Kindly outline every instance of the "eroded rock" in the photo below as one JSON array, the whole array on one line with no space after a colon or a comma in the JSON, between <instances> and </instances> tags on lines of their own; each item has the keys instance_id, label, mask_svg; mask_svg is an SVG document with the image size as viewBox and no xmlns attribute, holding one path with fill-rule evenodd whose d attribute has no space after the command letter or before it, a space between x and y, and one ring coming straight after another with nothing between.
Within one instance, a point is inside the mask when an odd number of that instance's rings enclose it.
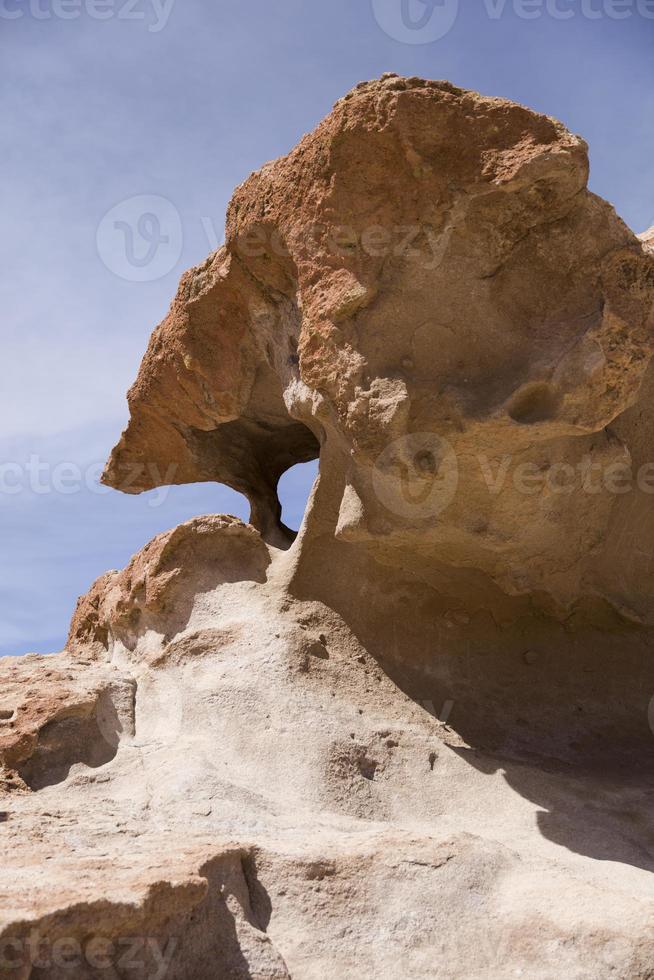
<instances>
[{"instance_id":1,"label":"eroded rock","mask_svg":"<svg viewBox=\"0 0 654 980\"><path fill-rule=\"evenodd\" d=\"M104 473L107 484L135 493L169 482L221 481L249 495L251 525L226 516L199 517L151 541L123 571L105 574L78 603L65 655L0 662L0 845L5 876L0 886L0 950L15 977L63 980L61 941L77 956L74 975L194 978L437 978L647 980L654 969L654 711L652 511L645 473L654 439L654 236L634 236L607 204L589 192L586 144L550 118L440 82L387 76L358 86L286 157L267 165L238 188L228 211L226 246L184 276L169 315L155 332L130 398L131 420ZM320 455L320 473L297 541L281 523L276 483L288 467ZM121 962L127 947L140 953L140 966ZM88 943L104 939L102 966Z\"/></svg>"},{"instance_id":2,"label":"eroded rock","mask_svg":"<svg viewBox=\"0 0 654 980\"><path fill-rule=\"evenodd\" d=\"M193 519L157 537L136 555L124 571L107 573L94 584L88 594L80 598L71 626L67 646L70 651L84 653L92 652L103 658L112 652L115 642L133 651L140 640L143 646L167 642L185 629L189 621L192 608L199 595L216 593L225 583L245 581L264 583L270 557L258 531L236 518L223 515L211 515Z\"/></svg>"},{"instance_id":3,"label":"eroded rock","mask_svg":"<svg viewBox=\"0 0 654 980\"><path fill-rule=\"evenodd\" d=\"M275 486L283 470L322 452L340 478L339 537L363 543L391 563L418 566L418 559L477 570L510 594L542 595L565 609L586 596L600 596L635 618L649 616L644 602L632 603L615 568L620 546L610 528L635 529L650 499L635 486L637 508L604 478L630 466L634 435L614 432L614 426L636 402L648 369L654 342L654 264L651 255L605 203L587 190L587 146L555 121L518 106L439 83L391 77L358 86L289 156L269 164L238 188L228 211L226 246L185 277L168 318L155 333L129 401L133 418L107 469L106 482L129 491L153 487L174 470L173 482L216 479L246 492L254 503L252 520L273 544L283 542ZM650 607L654 582L640 580Z\"/></svg>"},{"instance_id":4,"label":"eroded rock","mask_svg":"<svg viewBox=\"0 0 654 980\"><path fill-rule=\"evenodd\" d=\"M134 735L134 713L135 681L110 666L98 667L80 663L64 655L57 657L34 656L1 660L2 686L0 720L0 793L27 787L34 790L62 782L68 777L71 767L78 764L93 768L101 767L115 758L121 738Z\"/></svg>"}]
</instances>

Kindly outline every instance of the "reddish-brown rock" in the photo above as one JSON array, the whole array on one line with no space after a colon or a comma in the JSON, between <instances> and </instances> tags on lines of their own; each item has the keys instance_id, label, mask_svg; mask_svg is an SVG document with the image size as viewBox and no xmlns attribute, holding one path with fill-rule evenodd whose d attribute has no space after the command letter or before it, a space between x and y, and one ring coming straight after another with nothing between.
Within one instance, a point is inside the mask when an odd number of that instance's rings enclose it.
<instances>
[{"instance_id":1,"label":"reddish-brown rock","mask_svg":"<svg viewBox=\"0 0 654 980\"><path fill-rule=\"evenodd\" d=\"M166 483L216 479L246 493L252 501L252 522L272 544L284 544L276 486L282 471L321 452L340 479L336 533L404 567L437 563L478 573L510 594L530 594L565 611L580 599L602 598L633 619L649 619L654 601L654 574L634 581L616 569L624 536L636 532L651 501L631 472L634 491L626 500L611 475L630 465L637 436L625 414L636 403L654 348L654 260L608 205L587 190L587 145L554 120L502 100L488 99L445 83L391 76L358 86L289 156L267 165L237 189L228 210L226 246L185 276L169 316L154 334L130 400L132 420L104 475L112 486L133 492Z\"/></svg>"}]
</instances>

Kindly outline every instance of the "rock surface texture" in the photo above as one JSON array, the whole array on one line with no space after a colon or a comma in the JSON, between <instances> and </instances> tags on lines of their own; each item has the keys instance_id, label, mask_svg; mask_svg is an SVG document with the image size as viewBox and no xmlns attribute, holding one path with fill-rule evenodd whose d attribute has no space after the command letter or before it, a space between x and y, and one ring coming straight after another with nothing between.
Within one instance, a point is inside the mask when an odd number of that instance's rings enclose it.
<instances>
[{"instance_id":1,"label":"rock surface texture","mask_svg":"<svg viewBox=\"0 0 654 980\"><path fill-rule=\"evenodd\" d=\"M78 603L65 653L0 661L0 835L4 873L0 888L0 975L25 980L148 978L343 980L357 978L652 980L654 973L654 369L654 229L638 239L588 186L587 147L553 119L440 82L390 76L357 86L288 156L265 166L237 189L228 210L226 245L184 276L168 317L155 331L129 400L131 419L104 472L107 484L134 494L167 482L221 481L249 496L250 524L225 516L201 516L155 539L122 571L105 574ZM292 465L320 457L320 471L298 536L282 524L277 481Z\"/></svg>"}]
</instances>

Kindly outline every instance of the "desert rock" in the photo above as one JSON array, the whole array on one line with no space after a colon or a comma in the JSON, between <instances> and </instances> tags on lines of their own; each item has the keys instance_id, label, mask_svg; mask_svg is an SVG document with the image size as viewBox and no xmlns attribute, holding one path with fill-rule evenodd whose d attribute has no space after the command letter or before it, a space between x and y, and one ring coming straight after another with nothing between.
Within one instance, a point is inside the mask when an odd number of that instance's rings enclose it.
<instances>
[{"instance_id":1,"label":"desert rock","mask_svg":"<svg viewBox=\"0 0 654 980\"><path fill-rule=\"evenodd\" d=\"M80 599L63 654L0 661L0 832L4 874L0 890L0 969L18 980L103 977L292 980L367 978L646 980L654 974L654 706L651 446L654 434L654 236L632 234L607 203L588 191L587 145L551 118L441 82L389 75L357 86L289 155L262 168L237 189L228 211L226 245L183 278L169 315L155 331L130 397L131 420L106 468L105 482L132 494L169 482L220 481L250 497L250 523L223 515L200 516L153 540L121 571L108 572ZM283 524L276 484L288 467L319 457L320 471L298 536Z\"/></svg>"}]
</instances>

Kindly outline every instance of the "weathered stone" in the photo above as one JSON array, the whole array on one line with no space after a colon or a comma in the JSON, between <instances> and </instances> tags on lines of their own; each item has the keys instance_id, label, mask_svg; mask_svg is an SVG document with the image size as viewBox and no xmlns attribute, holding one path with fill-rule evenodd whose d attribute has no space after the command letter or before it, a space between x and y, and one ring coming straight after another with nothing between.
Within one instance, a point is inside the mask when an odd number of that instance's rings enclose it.
<instances>
[{"instance_id":1,"label":"weathered stone","mask_svg":"<svg viewBox=\"0 0 654 980\"><path fill-rule=\"evenodd\" d=\"M134 493L168 482L222 481L250 496L251 525L223 515L197 518L147 544L124 571L105 574L78 604L64 655L0 661L0 820L4 877L0 889L0 951L13 977L64 980L61 941L78 953L74 977L262 978L553 978L648 980L654 971L654 817L653 513L647 475L654 438L654 233L634 237L608 205L587 190L587 146L557 122L510 103L435 82L391 76L357 86L289 156L267 165L237 189L228 212L226 246L184 277L168 318L155 332L130 398L131 420L106 469L105 482ZM282 523L276 483L286 468L320 455L320 472L297 540ZM108 941L101 967L90 941ZM118 961L135 948L140 968Z\"/></svg>"},{"instance_id":2,"label":"weathered stone","mask_svg":"<svg viewBox=\"0 0 654 980\"><path fill-rule=\"evenodd\" d=\"M516 105L464 91L445 83L389 77L357 87L289 156L268 165L238 188L228 211L226 246L185 277L168 318L155 333L130 399L132 420L107 469L106 482L129 491L156 486L172 471L172 482L215 479L247 492L253 503L252 521L273 544L284 540L275 488L282 470L318 454L319 443L342 479L339 534L406 566L437 556L444 565L477 570L507 593L541 595L565 610L582 597L601 597L636 619L650 615L645 603L628 595L616 566L621 544L611 532L635 533L650 498L640 493L639 508L602 480L630 463L634 438L622 416L636 403L654 348L654 263L608 204L587 191L587 146L558 123ZM439 495L437 479L449 466L457 490ZM654 576L638 584L652 606Z\"/></svg>"}]
</instances>

